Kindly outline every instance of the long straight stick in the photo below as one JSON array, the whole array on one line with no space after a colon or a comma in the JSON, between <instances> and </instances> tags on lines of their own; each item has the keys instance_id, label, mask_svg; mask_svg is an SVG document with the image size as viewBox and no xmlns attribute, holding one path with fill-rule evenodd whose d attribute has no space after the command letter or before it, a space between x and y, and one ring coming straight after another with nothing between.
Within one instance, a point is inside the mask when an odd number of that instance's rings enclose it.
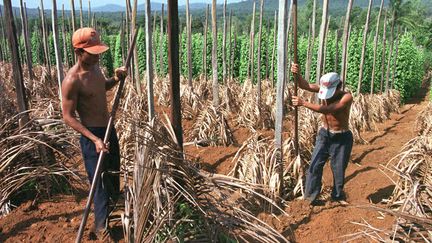
<instances>
[{"instance_id":1,"label":"long straight stick","mask_svg":"<svg viewBox=\"0 0 432 243\"><path fill-rule=\"evenodd\" d=\"M87 201L83 216L77 236L75 243L80 243L83 235L85 226L87 221L91 206L95 191L100 177L102 166L106 153L104 151L100 152L96 168L96 169ZM108 123L104 138L104 144L108 143L114 123L116 112L119 105L124 85L124 79L121 79L118 90L117 90L114 102ZM129 68L133 52L136 41L136 37L138 32L136 31L133 38L128 54L126 61L125 67Z\"/></svg>"},{"instance_id":2,"label":"long straight stick","mask_svg":"<svg viewBox=\"0 0 432 243\"><path fill-rule=\"evenodd\" d=\"M381 0L381 3L379 13L377 17L377 21L375 34L374 38L373 63L372 70L371 83L370 90L370 94L373 94L374 92L374 88L375 72L377 55L379 30L381 17L383 8L384 0Z\"/></svg>"},{"instance_id":3,"label":"long straight stick","mask_svg":"<svg viewBox=\"0 0 432 243\"><path fill-rule=\"evenodd\" d=\"M298 63L298 51L297 47L298 43L297 18L297 0L292 0L293 4L292 8L293 28L293 59L294 63ZM299 155L299 143L298 134L299 130L298 117L298 108L299 107L295 106L294 115L294 138L295 152L298 157ZM298 94L298 75L293 75L294 81L294 95L297 96Z\"/></svg>"},{"instance_id":4,"label":"long straight stick","mask_svg":"<svg viewBox=\"0 0 432 243\"><path fill-rule=\"evenodd\" d=\"M363 75L363 70L366 52L368 30L369 26L369 22L370 16L373 0L369 0L369 4L367 14L366 21L364 29L363 39L361 55L360 64L359 76L358 81L358 85L356 94L359 95L361 92L362 83Z\"/></svg>"}]
</instances>

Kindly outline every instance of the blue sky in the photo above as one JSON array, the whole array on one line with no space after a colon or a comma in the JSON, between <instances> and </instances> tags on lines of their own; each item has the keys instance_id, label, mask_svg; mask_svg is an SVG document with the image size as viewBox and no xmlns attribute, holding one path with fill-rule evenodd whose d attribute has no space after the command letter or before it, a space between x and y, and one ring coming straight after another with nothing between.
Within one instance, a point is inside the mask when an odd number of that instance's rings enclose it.
<instances>
[{"instance_id":1,"label":"blue sky","mask_svg":"<svg viewBox=\"0 0 432 243\"><path fill-rule=\"evenodd\" d=\"M108 4L114 4L125 5L125 0L91 0L91 6L93 7L102 6ZM36 8L40 5L40 0L23 0L25 1L28 8ZM60 9L63 3L65 5L65 9L70 9L70 0L57 0L57 5ZM43 0L45 9L50 9L52 5L52 0ZM189 0L191 4L192 3L201 2L211 3L211 0ZM19 7L19 0L12 0L12 5L15 6ZM88 0L82 0L83 6L83 7L87 8L88 4ZM75 0L75 8L79 9L79 0ZM186 1L187 0L179 0L179 5L184 5ZM227 0L228 3L237 2L242 1L240 0ZM152 2L168 2L165 0L152 0ZM142 4L146 2L143 0L138 0L138 4ZM217 0L218 4L222 4L224 0ZM130 1L133 2L132 0Z\"/></svg>"}]
</instances>

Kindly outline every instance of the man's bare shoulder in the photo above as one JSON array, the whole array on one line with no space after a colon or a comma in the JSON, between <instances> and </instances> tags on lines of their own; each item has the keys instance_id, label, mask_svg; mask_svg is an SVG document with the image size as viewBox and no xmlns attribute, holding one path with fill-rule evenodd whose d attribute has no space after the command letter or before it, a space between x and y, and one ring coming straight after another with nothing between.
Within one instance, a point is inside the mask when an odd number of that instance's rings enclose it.
<instances>
[{"instance_id":1,"label":"man's bare shoulder","mask_svg":"<svg viewBox=\"0 0 432 243\"><path fill-rule=\"evenodd\" d=\"M344 93L341 99L341 102L347 102L351 103L353 100L353 94L352 96L351 92L348 91L344 92Z\"/></svg>"},{"instance_id":2,"label":"man's bare shoulder","mask_svg":"<svg viewBox=\"0 0 432 243\"><path fill-rule=\"evenodd\" d=\"M76 66L76 65L71 68L70 68L65 77L62 83L62 86L78 86L80 82L78 72Z\"/></svg>"}]
</instances>

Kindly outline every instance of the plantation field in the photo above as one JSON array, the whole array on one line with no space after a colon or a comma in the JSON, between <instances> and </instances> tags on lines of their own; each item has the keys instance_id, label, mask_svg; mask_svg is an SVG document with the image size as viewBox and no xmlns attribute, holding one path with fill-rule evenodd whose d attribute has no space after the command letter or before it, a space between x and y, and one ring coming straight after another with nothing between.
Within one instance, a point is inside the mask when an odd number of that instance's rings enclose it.
<instances>
[{"instance_id":1,"label":"plantation field","mask_svg":"<svg viewBox=\"0 0 432 243\"><path fill-rule=\"evenodd\" d=\"M394 186L391 181L381 170L388 161L397 154L402 146L415 136L413 125L418 113L426 107L427 103L422 97L411 101L401 108L401 114L392 114L390 120L378 125L378 132L365 132L363 138L371 143L366 145L355 145L353 150L352 161L348 167L346 189L349 205L343 205L327 201L323 205L311 207L301 200L297 199L289 203L285 210L289 216L277 217L280 221L270 218L265 213L258 216L289 238L297 242L339 242L351 238L343 236L359 232L365 228L354 223L368 223L377 228L390 230L394 219L391 215L383 214L373 210L359 207L371 205L381 206L381 200L388 198L392 193ZM54 195L51 199L37 200L33 206L31 201L25 202L6 217L0 219L0 242L66 242L71 241L75 238L87 196L87 189L84 187L74 195ZM234 126L232 130L237 144L228 146L204 147L187 146L185 152L199 159L202 168L210 172L226 174L234 167L232 160L242 143L252 134L248 129ZM326 166L324 175L325 195L332 183L331 170ZM124 243L121 222L111 223L115 230L117 239ZM190 122L184 119L185 133L190 129ZM81 175L84 176L85 172L81 161L78 161ZM265 136L274 136L267 130L258 130ZM235 124L231 119L230 124Z\"/></svg>"}]
</instances>

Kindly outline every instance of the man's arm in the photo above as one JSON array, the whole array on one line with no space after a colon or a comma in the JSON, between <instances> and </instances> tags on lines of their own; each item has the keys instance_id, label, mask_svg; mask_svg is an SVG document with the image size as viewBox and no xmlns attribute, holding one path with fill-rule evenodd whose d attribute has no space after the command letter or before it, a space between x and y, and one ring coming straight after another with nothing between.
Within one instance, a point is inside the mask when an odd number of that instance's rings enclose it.
<instances>
[{"instance_id":1,"label":"man's arm","mask_svg":"<svg viewBox=\"0 0 432 243\"><path fill-rule=\"evenodd\" d=\"M124 67L117 68L115 71L114 77L110 78L111 79L106 80L105 86L106 90L109 90L113 88L120 80L125 78L127 75L127 69L123 66Z\"/></svg>"},{"instance_id":2,"label":"man's arm","mask_svg":"<svg viewBox=\"0 0 432 243\"><path fill-rule=\"evenodd\" d=\"M101 139L96 136L91 132L84 126L83 126L81 122L77 120L75 116L75 112L77 107L78 93L78 83L69 76L67 76L62 83L62 112L63 118L65 123L84 136L88 138L95 143L97 153L103 150L103 151L108 152L108 149Z\"/></svg>"},{"instance_id":3,"label":"man's arm","mask_svg":"<svg viewBox=\"0 0 432 243\"><path fill-rule=\"evenodd\" d=\"M298 64L292 63L291 67L291 71L294 75L297 74L298 76L298 86L302 89L317 93L319 90L319 86L316 84L311 84L304 79L301 74L300 67Z\"/></svg>"},{"instance_id":4,"label":"man's arm","mask_svg":"<svg viewBox=\"0 0 432 243\"><path fill-rule=\"evenodd\" d=\"M319 113L325 114L329 114L334 113L343 109L347 107L352 103L353 99L352 95L349 93L345 93L339 102L333 103L329 105L323 105L315 104L305 101L304 101L298 97L294 96L292 97L292 101L294 106L303 106L309 109Z\"/></svg>"}]
</instances>

